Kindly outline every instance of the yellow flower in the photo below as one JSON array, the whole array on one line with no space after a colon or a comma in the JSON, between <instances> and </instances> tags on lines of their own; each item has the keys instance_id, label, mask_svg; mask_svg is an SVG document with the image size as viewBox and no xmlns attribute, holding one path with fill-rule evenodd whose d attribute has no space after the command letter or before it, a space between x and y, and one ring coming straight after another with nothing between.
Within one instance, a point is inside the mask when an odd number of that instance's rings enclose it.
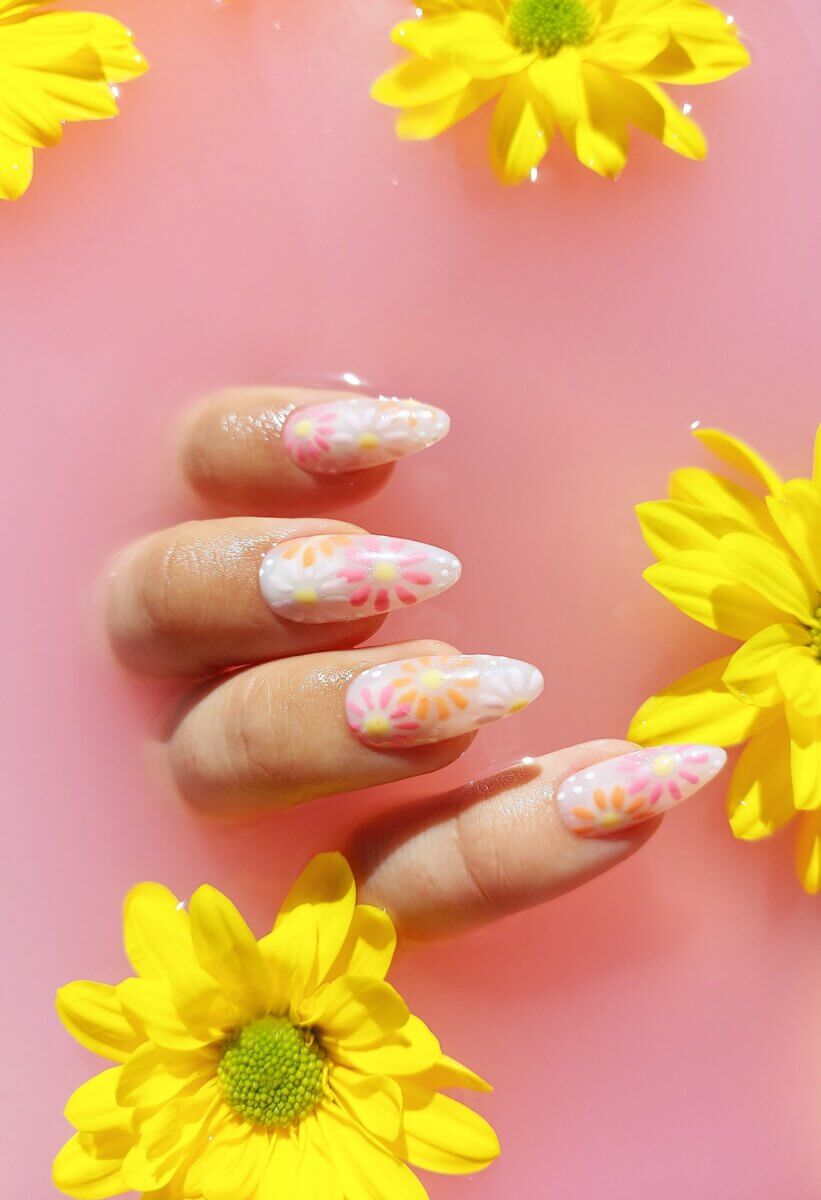
<instances>
[{"instance_id":1,"label":"yellow flower","mask_svg":"<svg viewBox=\"0 0 821 1200\"><path fill-rule=\"evenodd\" d=\"M137 974L114 987L82 980L59 989L56 1008L64 1025L81 1044L118 1064L84 1083L69 1100L65 1115L78 1130L54 1160L54 1183L69 1196L93 1200L136 1189L152 1200L268 1200L301 1197L323 1200L425 1200L427 1192L405 1163L444 1173L470 1173L484 1168L499 1154L497 1136L482 1118L440 1090L455 1087L491 1090L476 1074L442 1054L437 1039L384 979L395 948L395 931L386 913L356 902L354 880L342 856L330 853L313 859L291 890L270 933L257 942L231 901L210 886L199 887L186 910L166 888L150 882L136 886L125 899L125 948Z\"/></svg>"},{"instance_id":2,"label":"yellow flower","mask_svg":"<svg viewBox=\"0 0 821 1200\"><path fill-rule=\"evenodd\" d=\"M686 158L703 159L707 148L700 130L666 94L658 83L699 84L724 78L749 63L749 58L729 18L701 0L426 0L420 19L400 23L391 38L412 55L375 82L371 93L379 102L402 109L396 132L404 139L430 139L497 97L490 133L490 158L496 174L506 184L518 183L538 168L557 127L582 164L607 177L618 177L628 157L629 126L637 126Z\"/></svg>"},{"instance_id":3,"label":"yellow flower","mask_svg":"<svg viewBox=\"0 0 821 1200\"><path fill-rule=\"evenodd\" d=\"M686 615L743 643L735 653L706 664L646 701L633 718L628 736L647 745L695 740L727 746L747 740L729 785L727 810L735 837L754 841L771 835L798 815L797 873L807 893L821 892L821 425L816 433L813 477L783 481L773 468L746 444L717 430L695 430L695 435L711 452L755 481L753 490L706 470L688 468L672 473L668 500L639 505L637 510L646 542L660 561L647 569L644 577Z\"/></svg>"},{"instance_id":4,"label":"yellow flower","mask_svg":"<svg viewBox=\"0 0 821 1200\"><path fill-rule=\"evenodd\" d=\"M95 120L116 115L118 110L112 85L142 75L148 64L134 46L130 32L110 16L79 12L45 11L51 0L0 0L0 199L17 199L29 186L33 168L33 147L44 147L60 142L65 121Z\"/></svg>"}]
</instances>

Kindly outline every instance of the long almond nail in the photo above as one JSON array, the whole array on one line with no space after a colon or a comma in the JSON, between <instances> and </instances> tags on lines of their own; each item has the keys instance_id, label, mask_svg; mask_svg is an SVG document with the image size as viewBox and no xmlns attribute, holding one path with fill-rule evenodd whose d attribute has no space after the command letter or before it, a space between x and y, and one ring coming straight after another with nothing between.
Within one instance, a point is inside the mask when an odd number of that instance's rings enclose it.
<instances>
[{"instance_id":1,"label":"long almond nail","mask_svg":"<svg viewBox=\"0 0 821 1200\"><path fill-rule=\"evenodd\" d=\"M381 613L429 599L455 584L461 575L461 561L448 552L425 544L387 536L339 534L304 537L283 542L267 554L260 568L260 584L264 599L278 615L297 622L314 624L350 620Z\"/></svg>"},{"instance_id":2,"label":"long almond nail","mask_svg":"<svg viewBox=\"0 0 821 1200\"><path fill-rule=\"evenodd\" d=\"M446 435L450 427L450 418L440 409L414 401L395 398L354 396L298 408L287 418L283 430L285 451L297 465L309 472L320 474L334 474L360 470L394 461L431 446Z\"/></svg>"},{"instance_id":3,"label":"long almond nail","mask_svg":"<svg viewBox=\"0 0 821 1200\"><path fill-rule=\"evenodd\" d=\"M597 764L568 777L561 785L556 796L559 813L571 832L584 836L604 836L646 820L679 804L708 783L724 766L727 756L723 749L707 745L670 745L635 751Z\"/></svg>"},{"instance_id":4,"label":"long almond nail","mask_svg":"<svg viewBox=\"0 0 821 1200\"><path fill-rule=\"evenodd\" d=\"M525 708L541 693L544 683L541 673L532 664L509 658L486 655L426 657L393 662L367 670L354 679L347 692L346 712L350 728L364 741L373 746L411 746L428 744L456 737Z\"/></svg>"}]
</instances>

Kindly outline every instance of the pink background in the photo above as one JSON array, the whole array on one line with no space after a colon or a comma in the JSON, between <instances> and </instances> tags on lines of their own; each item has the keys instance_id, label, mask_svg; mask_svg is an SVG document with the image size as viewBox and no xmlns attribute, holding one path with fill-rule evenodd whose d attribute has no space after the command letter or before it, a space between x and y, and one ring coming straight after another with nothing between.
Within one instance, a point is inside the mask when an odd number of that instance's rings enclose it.
<instances>
[{"instance_id":1,"label":"pink background","mask_svg":"<svg viewBox=\"0 0 821 1200\"><path fill-rule=\"evenodd\" d=\"M327 801L257 826L228 830L205 825L164 799L145 771L143 737L162 712L162 698L112 669L94 631L93 577L120 542L187 514L167 465L168 427L187 400L219 385L355 373L382 388L443 404L455 417L451 439L397 472L388 494L345 513L373 528L452 546L466 561L462 586L434 605L390 620L387 637L424 633L539 662L549 678L545 698L521 719L485 733L450 779L593 736L622 735L634 706L654 688L716 652L720 641L676 615L639 578L647 557L631 512L634 502L660 495L671 468L701 458L687 431L695 418L743 433L790 472L805 473L818 409L819 18L814 0L739 0L735 16L755 55L753 70L688 96L712 143L709 162L695 166L639 139L624 178L608 185L555 149L535 186L503 191L485 168L486 113L437 143L409 147L394 140L390 115L367 99L369 80L394 58L386 32L410 8L399 0L238 0L223 9L202 0L114 0L103 6L133 24L154 70L126 89L118 121L68 129L63 147L39 154L33 191L1 211L7 525L5 711L4 1073L13 1076L2 1119L6 1196L51 1197L50 1158L67 1133L61 1104L96 1064L63 1034L51 1010L54 987L75 975L114 980L123 973L118 905L133 881L158 877L186 896L203 879L226 889L262 931L293 873L314 849L337 846L365 814L396 800L402 789ZM429 1179L432 1198L671 1199L811 1200L821 1191L821 1057L819 909L793 882L792 835L753 848L732 842L718 785L671 816L641 856L575 894L463 941L404 952L394 979L454 1053L496 1081L496 1094L483 1102L505 1145L501 1163L475 1180Z\"/></svg>"}]
</instances>

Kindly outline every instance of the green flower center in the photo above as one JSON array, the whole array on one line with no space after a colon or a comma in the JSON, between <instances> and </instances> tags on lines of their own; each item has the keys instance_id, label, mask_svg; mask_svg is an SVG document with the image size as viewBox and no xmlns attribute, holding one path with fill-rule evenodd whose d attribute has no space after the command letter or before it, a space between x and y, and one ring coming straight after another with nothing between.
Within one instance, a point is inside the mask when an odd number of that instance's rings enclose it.
<instances>
[{"instance_id":1,"label":"green flower center","mask_svg":"<svg viewBox=\"0 0 821 1200\"><path fill-rule=\"evenodd\" d=\"M512 38L521 49L527 52L536 51L545 56L553 56L565 45L580 45L588 40L593 30L593 15L584 0L514 0L509 12L509 27Z\"/></svg>"},{"instance_id":2,"label":"green flower center","mask_svg":"<svg viewBox=\"0 0 821 1200\"><path fill-rule=\"evenodd\" d=\"M226 1102L243 1117L270 1128L289 1125L314 1110L323 1093L325 1077L325 1053L311 1031L295 1027L287 1018L268 1016L244 1027L226 1045L218 1069L218 1076Z\"/></svg>"},{"instance_id":3,"label":"green flower center","mask_svg":"<svg viewBox=\"0 0 821 1200\"><path fill-rule=\"evenodd\" d=\"M811 647L816 657L821 661L821 605L815 610L813 623L810 625L809 630L811 637Z\"/></svg>"}]
</instances>

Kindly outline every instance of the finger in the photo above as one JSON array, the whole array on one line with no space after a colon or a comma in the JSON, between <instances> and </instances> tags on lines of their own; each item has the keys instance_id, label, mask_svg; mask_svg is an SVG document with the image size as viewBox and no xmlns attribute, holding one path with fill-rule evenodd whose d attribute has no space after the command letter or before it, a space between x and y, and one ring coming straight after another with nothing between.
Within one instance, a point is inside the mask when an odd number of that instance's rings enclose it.
<instances>
[{"instance_id":1,"label":"finger","mask_svg":"<svg viewBox=\"0 0 821 1200\"><path fill-rule=\"evenodd\" d=\"M448 433L450 419L439 409L411 401L326 390L283 388L228 389L204 400L185 417L180 436L180 455L184 479L203 501L224 511L310 513L360 501L384 485L395 461L432 445Z\"/></svg>"},{"instance_id":2,"label":"finger","mask_svg":"<svg viewBox=\"0 0 821 1200\"><path fill-rule=\"evenodd\" d=\"M386 611L426 600L456 583L462 566L453 555L433 547L396 538L373 536L349 524L327 520L236 519L192 522L146 537L120 553L109 574L105 607L108 634L117 657L131 669L162 676L199 676L232 666L359 644L375 634Z\"/></svg>"},{"instance_id":3,"label":"finger","mask_svg":"<svg viewBox=\"0 0 821 1200\"><path fill-rule=\"evenodd\" d=\"M437 770L458 758L471 742L470 733L424 746L372 748L353 735L348 727L345 710L345 691L361 672L395 660L454 654L453 648L439 642L423 641L344 652L322 653L269 663L238 672L197 695L179 718L167 742L168 765L179 792L190 803L203 811L226 814L246 814L262 810L289 807L316 797L355 790Z\"/></svg>"},{"instance_id":4,"label":"finger","mask_svg":"<svg viewBox=\"0 0 821 1200\"><path fill-rule=\"evenodd\" d=\"M405 935L421 939L453 934L532 906L573 889L632 855L659 828L659 814L706 785L724 765L727 755L716 747L663 747L639 752L632 743L609 740L585 743L521 763L492 778L460 788L449 795L408 807L363 827L354 837L349 856L360 880L362 900L387 909Z\"/></svg>"}]
</instances>

